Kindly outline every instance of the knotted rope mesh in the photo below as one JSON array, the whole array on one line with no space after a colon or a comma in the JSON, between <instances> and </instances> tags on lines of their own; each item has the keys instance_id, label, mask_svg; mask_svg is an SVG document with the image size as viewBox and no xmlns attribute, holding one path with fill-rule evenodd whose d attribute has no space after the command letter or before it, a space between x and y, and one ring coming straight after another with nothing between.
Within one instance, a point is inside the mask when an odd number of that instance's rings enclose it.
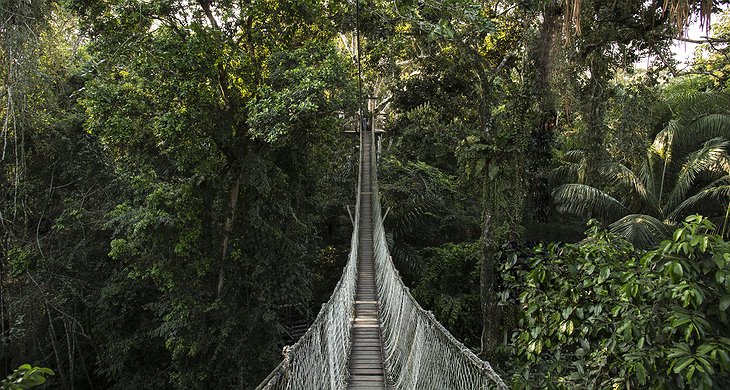
<instances>
[{"instance_id":1,"label":"knotted rope mesh","mask_svg":"<svg viewBox=\"0 0 730 390\"><path fill-rule=\"evenodd\" d=\"M435 318L431 312L425 311L411 295L408 288L404 285L390 257L386 241L378 189L377 178L376 159L374 155L371 159L372 165L374 246L376 283L380 302L380 320L386 371L396 389L507 389L506 385L488 363L481 360L470 350L452 336Z\"/></svg>"},{"instance_id":2,"label":"knotted rope mesh","mask_svg":"<svg viewBox=\"0 0 730 390\"><path fill-rule=\"evenodd\" d=\"M285 358L257 389L319 389L323 388L338 389L344 386L347 375L347 365L350 347L351 326L355 292L357 249L357 240L353 238L351 254L342 276L328 302L324 304L314 322L307 331L285 354ZM354 230L357 232L357 222Z\"/></svg>"}]
</instances>

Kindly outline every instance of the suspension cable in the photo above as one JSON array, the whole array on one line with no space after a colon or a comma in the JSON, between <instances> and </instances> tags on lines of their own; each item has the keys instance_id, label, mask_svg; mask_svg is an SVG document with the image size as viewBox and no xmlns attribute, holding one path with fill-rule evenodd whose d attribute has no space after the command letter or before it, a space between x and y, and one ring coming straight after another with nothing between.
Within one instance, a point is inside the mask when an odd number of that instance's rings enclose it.
<instances>
[{"instance_id":1,"label":"suspension cable","mask_svg":"<svg viewBox=\"0 0 730 390\"><path fill-rule=\"evenodd\" d=\"M356 57L358 72L358 92L357 96L358 102L358 128L362 133L363 127L363 118L362 95L362 89L363 79L362 74L361 55L360 44L361 46L360 29L360 8L359 4L360 0L355 0L356 10L356 22L355 26L356 42Z\"/></svg>"}]
</instances>

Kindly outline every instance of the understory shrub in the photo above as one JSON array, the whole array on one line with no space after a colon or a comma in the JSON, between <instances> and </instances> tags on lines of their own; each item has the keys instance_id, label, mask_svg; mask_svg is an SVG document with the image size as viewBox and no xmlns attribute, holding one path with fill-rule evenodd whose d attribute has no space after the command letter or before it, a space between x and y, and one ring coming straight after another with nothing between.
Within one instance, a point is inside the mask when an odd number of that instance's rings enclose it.
<instances>
[{"instance_id":1,"label":"understory shrub","mask_svg":"<svg viewBox=\"0 0 730 390\"><path fill-rule=\"evenodd\" d=\"M594 222L589 223L586 240L578 244L550 244L537 246L529 258L523 259L514 256L502 266L505 289L501 292L502 304L518 306L516 326L507 345L513 388L660 388L695 389L730 388L730 322L728 318L730 303L730 244L720 236L712 233L716 229L708 219L697 215L688 217L672 236L647 252L634 248L629 242L607 231Z\"/></svg>"}]
</instances>

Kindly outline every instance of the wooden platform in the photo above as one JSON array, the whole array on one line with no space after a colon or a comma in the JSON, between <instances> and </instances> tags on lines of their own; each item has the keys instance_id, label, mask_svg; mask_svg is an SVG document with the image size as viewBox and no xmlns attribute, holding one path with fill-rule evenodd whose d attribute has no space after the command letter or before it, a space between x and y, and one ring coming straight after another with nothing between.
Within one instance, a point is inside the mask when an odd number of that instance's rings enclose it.
<instances>
[{"instance_id":1,"label":"wooden platform","mask_svg":"<svg viewBox=\"0 0 730 390\"><path fill-rule=\"evenodd\" d=\"M361 186L358 271L357 291L355 305L355 316L352 334L352 347L349 365L350 377L347 389L386 389L386 384L383 366L383 358L378 315L378 300L376 290L374 274L373 243L372 200L370 173L370 147L369 136L367 133L363 145L362 181Z\"/></svg>"}]
</instances>

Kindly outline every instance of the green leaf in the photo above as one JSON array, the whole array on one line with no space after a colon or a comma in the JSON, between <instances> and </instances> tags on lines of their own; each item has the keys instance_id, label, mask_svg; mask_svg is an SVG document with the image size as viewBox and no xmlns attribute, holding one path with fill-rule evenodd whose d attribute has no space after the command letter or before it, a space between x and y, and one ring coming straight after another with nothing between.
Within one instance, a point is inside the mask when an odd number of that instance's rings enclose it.
<instances>
[{"instance_id":1,"label":"green leaf","mask_svg":"<svg viewBox=\"0 0 730 390\"><path fill-rule=\"evenodd\" d=\"M684 228L680 228L676 230L675 231L673 235L673 241L677 242L681 241L683 237L685 234L685 230Z\"/></svg>"},{"instance_id":2,"label":"green leaf","mask_svg":"<svg viewBox=\"0 0 730 390\"><path fill-rule=\"evenodd\" d=\"M721 350L718 350L718 354L720 357L720 362L724 365L730 364L730 355L726 352L728 351L723 350L719 349Z\"/></svg>"},{"instance_id":3,"label":"green leaf","mask_svg":"<svg viewBox=\"0 0 730 390\"><path fill-rule=\"evenodd\" d=\"M726 311L730 305L730 295L726 295L722 297L721 296L719 305L720 311Z\"/></svg>"},{"instance_id":4,"label":"green leaf","mask_svg":"<svg viewBox=\"0 0 730 390\"><path fill-rule=\"evenodd\" d=\"M697 353L699 354L706 355L711 351L716 348L714 345L710 344L701 344L697 349Z\"/></svg>"},{"instance_id":5,"label":"green leaf","mask_svg":"<svg viewBox=\"0 0 730 390\"><path fill-rule=\"evenodd\" d=\"M726 278L726 274L724 271L720 270L715 273L715 277L716 281L718 284L722 284L724 283Z\"/></svg>"},{"instance_id":6,"label":"green leaf","mask_svg":"<svg viewBox=\"0 0 730 390\"><path fill-rule=\"evenodd\" d=\"M474 172L475 176L480 174L482 171L486 163L486 160L483 158L479 158L481 159L477 160Z\"/></svg>"},{"instance_id":7,"label":"green leaf","mask_svg":"<svg viewBox=\"0 0 730 390\"><path fill-rule=\"evenodd\" d=\"M571 306L569 307L567 307L562 310L562 318L564 319L568 319L573 312L575 308Z\"/></svg>"},{"instance_id":8,"label":"green leaf","mask_svg":"<svg viewBox=\"0 0 730 390\"><path fill-rule=\"evenodd\" d=\"M712 258L714 262L719 269L723 269L725 266L726 261L724 255L726 255L727 254L720 253L716 253Z\"/></svg>"},{"instance_id":9,"label":"green leaf","mask_svg":"<svg viewBox=\"0 0 730 390\"><path fill-rule=\"evenodd\" d=\"M700 356L696 357L697 362L699 363L698 368L701 372L710 374L711 376L714 372L714 370L711 364L703 357Z\"/></svg>"},{"instance_id":10,"label":"green leaf","mask_svg":"<svg viewBox=\"0 0 730 390\"><path fill-rule=\"evenodd\" d=\"M606 267L607 268L603 268L600 273L600 278L598 279L602 279L604 281L608 279L611 273L611 272L610 268Z\"/></svg>"},{"instance_id":11,"label":"green leaf","mask_svg":"<svg viewBox=\"0 0 730 390\"><path fill-rule=\"evenodd\" d=\"M683 271L682 265L678 262L674 262L674 263L671 269L672 269L672 279L676 281L680 280L684 274Z\"/></svg>"},{"instance_id":12,"label":"green leaf","mask_svg":"<svg viewBox=\"0 0 730 390\"><path fill-rule=\"evenodd\" d=\"M700 249L702 253L705 253L707 250L709 243L709 239L707 236L703 236L700 243Z\"/></svg>"},{"instance_id":13,"label":"green leaf","mask_svg":"<svg viewBox=\"0 0 730 390\"><path fill-rule=\"evenodd\" d=\"M691 320L691 319L687 317L682 317L684 318L676 318L672 320L671 325L672 328L675 329L692 321Z\"/></svg>"},{"instance_id":14,"label":"green leaf","mask_svg":"<svg viewBox=\"0 0 730 390\"><path fill-rule=\"evenodd\" d=\"M691 350L690 352L688 345L681 343L683 344L679 344L677 348L673 348L672 351L667 357L673 359L677 358L691 354Z\"/></svg>"},{"instance_id":15,"label":"green leaf","mask_svg":"<svg viewBox=\"0 0 730 390\"><path fill-rule=\"evenodd\" d=\"M493 180L497 175L499 171L499 165L493 161L489 164L488 172L488 176L490 180Z\"/></svg>"},{"instance_id":16,"label":"green leaf","mask_svg":"<svg viewBox=\"0 0 730 390\"><path fill-rule=\"evenodd\" d=\"M646 371L642 363L638 362L634 367L637 379L640 385L644 385L646 382Z\"/></svg>"},{"instance_id":17,"label":"green leaf","mask_svg":"<svg viewBox=\"0 0 730 390\"><path fill-rule=\"evenodd\" d=\"M690 366L689 367L686 374L687 381L691 381L692 378L695 371L698 366L694 365Z\"/></svg>"},{"instance_id":18,"label":"green leaf","mask_svg":"<svg viewBox=\"0 0 730 390\"><path fill-rule=\"evenodd\" d=\"M615 305L611 310L611 314L615 317L618 316L620 312L624 309L625 305L623 304L617 304L619 305Z\"/></svg>"},{"instance_id":19,"label":"green leaf","mask_svg":"<svg viewBox=\"0 0 730 390\"><path fill-rule=\"evenodd\" d=\"M591 274L593 273L595 269L595 265L591 263L589 263L585 268L585 272L590 275Z\"/></svg>"},{"instance_id":20,"label":"green leaf","mask_svg":"<svg viewBox=\"0 0 730 390\"><path fill-rule=\"evenodd\" d=\"M674 373L679 373L690 364L695 361L693 357L685 357L681 359L674 365L673 370Z\"/></svg>"}]
</instances>

